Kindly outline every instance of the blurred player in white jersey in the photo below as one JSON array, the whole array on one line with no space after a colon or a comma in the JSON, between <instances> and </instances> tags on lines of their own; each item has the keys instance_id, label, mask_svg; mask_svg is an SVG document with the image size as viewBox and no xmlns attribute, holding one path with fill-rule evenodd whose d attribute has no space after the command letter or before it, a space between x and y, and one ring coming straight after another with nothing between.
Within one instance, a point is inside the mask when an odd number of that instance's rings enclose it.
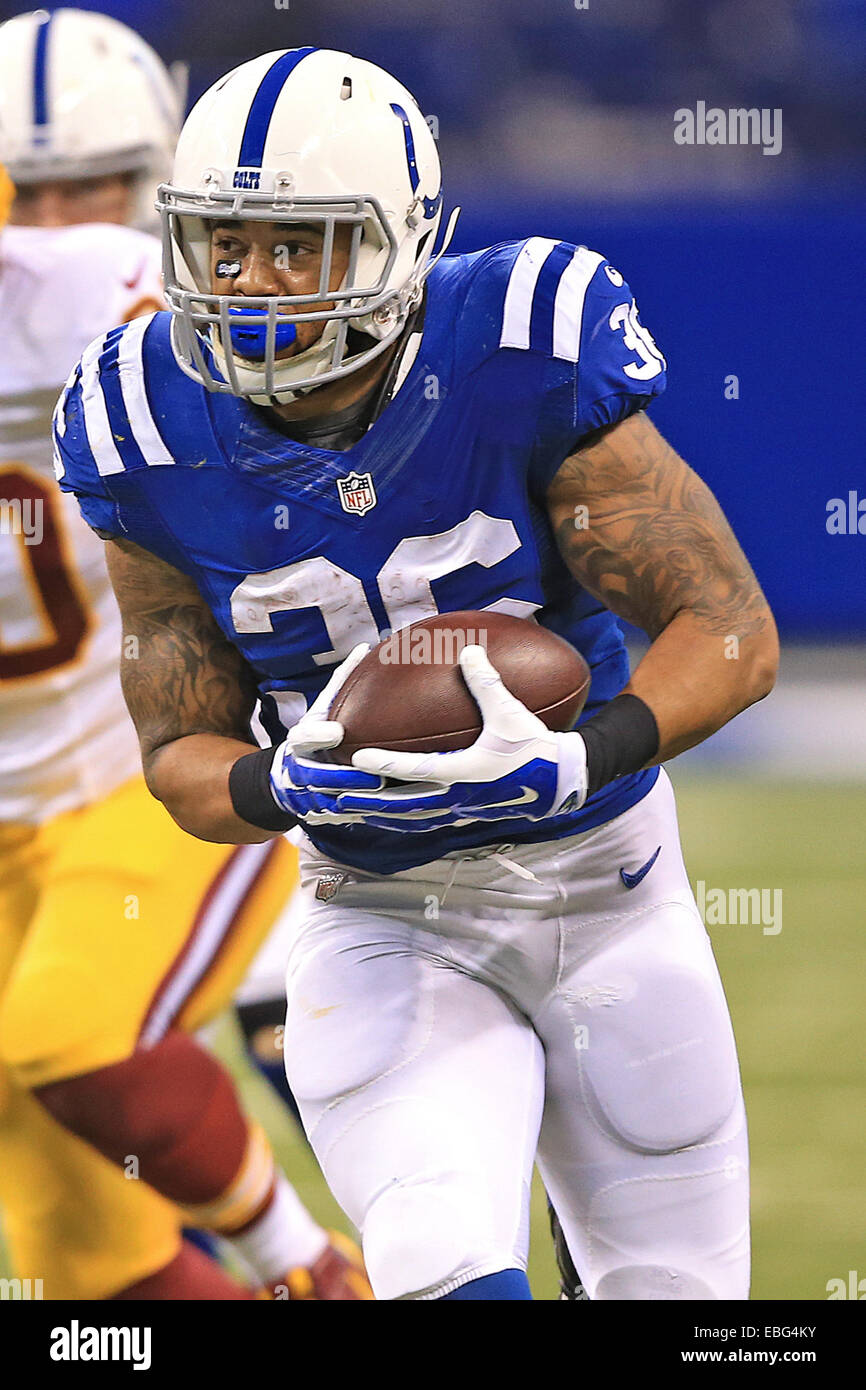
<instances>
[{"instance_id":1,"label":"blurred player in white jersey","mask_svg":"<svg viewBox=\"0 0 866 1390\"><path fill-rule=\"evenodd\" d=\"M49 419L59 388L88 340L161 304L158 241L124 223L147 224L156 183L169 161L183 102L159 59L131 30L103 16L62 9L20 16L0 28L0 155L16 182L0 171L0 227L12 213L0 240L0 789L0 1206L15 1274L42 1279L46 1298L240 1299L254 1296L180 1238L183 1223L195 1224L229 1237L262 1286L288 1298L350 1300L372 1297L352 1244L319 1228L275 1165L267 1138L242 1112L231 1077L190 1035L226 1008L298 878L294 851L283 841L236 849L189 839L150 797L141 776L137 739L123 703L117 667L120 626L100 544L53 482Z\"/></svg>"}]
</instances>

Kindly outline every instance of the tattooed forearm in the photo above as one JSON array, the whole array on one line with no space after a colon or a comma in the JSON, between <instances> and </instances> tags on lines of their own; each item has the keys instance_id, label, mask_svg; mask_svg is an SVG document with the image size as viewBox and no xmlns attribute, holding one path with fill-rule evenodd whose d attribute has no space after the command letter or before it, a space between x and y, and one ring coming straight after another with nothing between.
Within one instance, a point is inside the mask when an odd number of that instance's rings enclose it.
<instances>
[{"instance_id":1,"label":"tattooed forearm","mask_svg":"<svg viewBox=\"0 0 866 1390\"><path fill-rule=\"evenodd\" d=\"M687 609L701 629L712 635L744 637L761 633L772 622L761 589L713 494L661 436L642 413L588 441L563 464L548 495L550 514L562 556L581 584L619 615L655 637L681 612Z\"/></svg>"},{"instance_id":2,"label":"tattooed forearm","mask_svg":"<svg viewBox=\"0 0 866 1390\"><path fill-rule=\"evenodd\" d=\"M121 673L124 696L139 735L145 772L159 749L187 735L208 733L250 742L249 723L255 700L255 685L241 655L223 636L193 581L128 541L113 541L106 548L112 582L123 615L124 639Z\"/></svg>"}]
</instances>

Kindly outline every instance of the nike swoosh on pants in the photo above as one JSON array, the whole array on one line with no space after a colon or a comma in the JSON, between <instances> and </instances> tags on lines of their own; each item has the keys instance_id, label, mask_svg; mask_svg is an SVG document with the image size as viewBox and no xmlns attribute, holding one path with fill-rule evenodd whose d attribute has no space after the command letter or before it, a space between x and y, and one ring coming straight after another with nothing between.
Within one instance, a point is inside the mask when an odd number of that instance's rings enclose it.
<instances>
[{"instance_id":1,"label":"nike swoosh on pants","mask_svg":"<svg viewBox=\"0 0 866 1390\"><path fill-rule=\"evenodd\" d=\"M620 877L626 889L632 889L638 885L646 876L653 866L660 852L661 846L659 846L650 858L636 871L632 873L627 870L623 867L620 868Z\"/></svg>"}]
</instances>

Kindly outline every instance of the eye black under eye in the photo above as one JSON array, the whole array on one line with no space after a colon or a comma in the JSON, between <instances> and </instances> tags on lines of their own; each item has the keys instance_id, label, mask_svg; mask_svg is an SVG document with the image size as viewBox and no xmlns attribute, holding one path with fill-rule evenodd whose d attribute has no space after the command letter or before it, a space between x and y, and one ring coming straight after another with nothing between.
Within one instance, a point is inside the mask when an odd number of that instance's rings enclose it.
<instances>
[{"instance_id":1,"label":"eye black under eye","mask_svg":"<svg viewBox=\"0 0 866 1390\"><path fill-rule=\"evenodd\" d=\"M221 259L216 262L215 269L215 274L217 278L235 278L241 273L241 262L238 260Z\"/></svg>"}]
</instances>

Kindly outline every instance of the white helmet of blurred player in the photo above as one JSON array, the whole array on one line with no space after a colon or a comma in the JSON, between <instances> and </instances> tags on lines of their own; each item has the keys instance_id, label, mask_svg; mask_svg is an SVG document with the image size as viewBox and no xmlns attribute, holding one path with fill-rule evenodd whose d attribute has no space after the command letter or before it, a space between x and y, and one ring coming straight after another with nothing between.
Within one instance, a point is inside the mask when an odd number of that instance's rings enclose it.
<instances>
[{"instance_id":1,"label":"white helmet of blurred player","mask_svg":"<svg viewBox=\"0 0 866 1390\"><path fill-rule=\"evenodd\" d=\"M360 369L396 340L419 301L441 215L441 176L436 144L413 96L387 72L366 61L336 51L305 48L268 53L239 66L214 85L193 108L180 134L171 183L160 189L166 297L175 316L173 346L182 369L212 390L225 391L263 403L283 402ZM251 296L211 292L211 233L213 226L246 221L270 222L280 227L313 223L322 234L321 268L315 293ZM350 227L348 269L338 289L330 288L336 228ZM298 323L322 324L313 344L289 356Z\"/></svg>"},{"instance_id":2,"label":"white helmet of blurred player","mask_svg":"<svg viewBox=\"0 0 866 1390\"><path fill-rule=\"evenodd\" d=\"M89 180L112 174L134 175L133 223L143 227L154 222L154 202L157 186L168 174L184 104L182 69L176 81L153 50L129 27L107 16L75 9L59 9L50 14L42 9L17 16L0 26L0 155L17 187L53 181Z\"/></svg>"}]
</instances>

